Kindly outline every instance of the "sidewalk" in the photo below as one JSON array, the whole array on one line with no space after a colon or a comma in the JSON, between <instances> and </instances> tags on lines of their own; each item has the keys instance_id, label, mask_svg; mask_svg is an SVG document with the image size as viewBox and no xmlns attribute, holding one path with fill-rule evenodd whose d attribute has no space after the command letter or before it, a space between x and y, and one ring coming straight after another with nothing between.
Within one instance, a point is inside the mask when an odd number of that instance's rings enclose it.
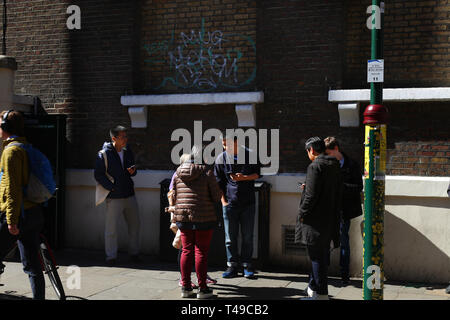
<instances>
[{"instance_id":1,"label":"sidewalk","mask_svg":"<svg viewBox=\"0 0 450 320\"><path fill-rule=\"evenodd\" d=\"M143 256L144 263L137 265L133 265L127 261L127 254L119 256L118 266L112 267L104 266L103 252L72 250L57 251L57 261L60 266L59 273L69 300L181 300L178 283L180 274L176 263L166 263L158 261L155 257ZM258 271L256 280L246 279L242 277L231 279L221 279L222 269L210 268L209 275L218 280L217 284L212 286L216 299L236 299L267 300L298 299L304 296L303 291L307 285L308 278L306 274L267 272ZM446 284L434 285L398 283L389 282L384 284L384 300L450 300L450 295L445 293ZM28 277L23 273L21 262L5 262L6 268L0 279L0 299L28 299L32 296ZM353 279L348 287L341 287L339 279L330 277L329 282L329 294L331 299L340 300L362 300L362 279ZM72 274L67 272L70 265L76 265L80 267L81 275L81 284L80 289L68 289L66 281ZM56 296L46 276L46 299L56 299ZM194 282L197 277L193 276Z\"/></svg>"}]
</instances>

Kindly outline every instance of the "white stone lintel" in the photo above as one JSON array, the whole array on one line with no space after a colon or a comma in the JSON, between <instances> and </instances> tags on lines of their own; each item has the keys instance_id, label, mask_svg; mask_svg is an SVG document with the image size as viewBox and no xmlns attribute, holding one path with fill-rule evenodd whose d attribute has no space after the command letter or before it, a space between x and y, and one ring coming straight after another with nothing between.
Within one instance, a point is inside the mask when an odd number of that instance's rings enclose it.
<instances>
[{"instance_id":1,"label":"white stone lintel","mask_svg":"<svg viewBox=\"0 0 450 320\"><path fill-rule=\"evenodd\" d=\"M359 106L360 102L366 102L370 101L370 89L343 89L341 90L329 90L328 99L331 102L338 103L338 108L341 127L359 127ZM383 102L408 102L431 101L450 101L450 87L431 87L429 88L405 88L383 89Z\"/></svg>"},{"instance_id":2,"label":"white stone lintel","mask_svg":"<svg viewBox=\"0 0 450 320\"><path fill-rule=\"evenodd\" d=\"M147 128L147 108L153 106L177 106L231 104L235 105L236 114L238 118L238 126L243 127L252 127L256 126L256 115L255 104L264 102L264 93L260 91L258 92L233 92L211 93L174 94L144 95L129 95L121 97L121 105L128 107L128 111L131 121L132 128Z\"/></svg>"},{"instance_id":3,"label":"white stone lintel","mask_svg":"<svg viewBox=\"0 0 450 320\"><path fill-rule=\"evenodd\" d=\"M223 104L249 104L264 103L264 92L224 92L222 93L203 93L181 94L171 94L149 95L137 95L121 96L121 104L125 106L159 106L182 105L200 105Z\"/></svg>"},{"instance_id":4,"label":"white stone lintel","mask_svg":"<svg viewBox=\"0 0 450 320\"><path fill-rule=\"evenodd\" d=\"M401 102L422 101L450 101L450 87L431 87L427 88L390 88L383 89L383 101ZM370 101L370 89L345 89L343 90L330 90L328 100L331 102L342 103L340 102Z\"/></svg>"}]
</instances>

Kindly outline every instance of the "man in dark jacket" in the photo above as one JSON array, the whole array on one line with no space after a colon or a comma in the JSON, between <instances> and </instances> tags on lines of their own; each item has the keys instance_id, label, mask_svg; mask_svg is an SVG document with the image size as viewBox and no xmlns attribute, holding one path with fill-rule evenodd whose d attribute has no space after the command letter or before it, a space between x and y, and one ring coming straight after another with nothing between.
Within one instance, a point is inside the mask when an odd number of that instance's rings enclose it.
<instances>
[{"instance_id":1,"label":"man in dark jacket","mask_svg":"<svg viewBox=\"0 0 450 320\"><path fill-rule=\"evenodd\" d=\"M139 253L139 234L140 222L138 208L134 188L134 183L131 177L136 175L137 171L135 165L133 153L127 145L127 131L125 127L117 126L109 131L112 142L105 142L96 160L94 175L96 180L106 189L110 191L107 197L106 202L105 241L105 245L106 261L108 265L115 265L117 258L117 253L118 249L117 244L118 239L117 234L117 220L119 215L123 214L128 225L129 241L129 252L132 262L140 262ZM106 156L107 169L106 169L104 156ZM114 180L110 181L106 173Z\"/></svg>"},{"instance_id":2,"label":"man in dark jacket","mask_svg":"<svg viewBox=\"0 0 450 320\"><path fill-rule=\"evenodd\" d=\"M312 137L306 141L305 148L312 163L308 166L305 185L302 195L299 210L295 235L295 242L305 244L307 247L309 256L312 263L312 270L309 283L307 290L309 297L313 299L328 300L327 275L329 260L330 243L333 241L334 247L338 246L339 240L339 231L340 203L342 196L342 181L338 161L333 157L324 154L325 150L324 142L318 137Z\"/></svg>"},{"instance_id":3,"label":"man in dark jacket","mask_svg":"<svg viewBox=\"0 0 450 320\"><path fill-rule=\"evenodd\" d=\"M340 225L340 263L342 282L345 287L349 282L350 249L349 234L351 219L362 215L361 200L361 193L363 188L362 175L359 165L344 153L340 151L339 143L335 137L328 137L324 139L327 154L334 157L339 161L343 180L342 215Z\"/></svg>"}]
</instances>

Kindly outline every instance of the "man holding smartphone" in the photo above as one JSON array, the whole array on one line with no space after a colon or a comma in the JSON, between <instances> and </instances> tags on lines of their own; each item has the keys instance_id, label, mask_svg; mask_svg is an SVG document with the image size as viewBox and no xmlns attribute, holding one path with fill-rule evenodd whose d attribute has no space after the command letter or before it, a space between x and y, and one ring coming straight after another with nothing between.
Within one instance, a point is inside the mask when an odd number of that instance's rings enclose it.
<instances>
[{"instance_id":1,"label":"man holding smartphone","mask_svg":"<svg viewBox=\"0 0 450 320\"><path fill-rule=\"evenodd\" d=\"M222 200L225 235L225 241L228 269L222 274L223 278L232 278L237 276L240 269L240 264L243 268L243 275L247 278L254 278L254 272L252 265L254 224L255 214L255 194L254 181L260 177L260 165L257 163L250 163L250 151L244 147L238 145L238 141L237 137L222 137L223 146L225 150L216 160L214 171L216 179L223 193ZM238 243L239 229L241 229L242 240L240 256L238 250ZM238 155L245 155L245 162L239 161Z\"/></svg>"},{"instance_id":2,"label":"man holding smartphone","mask_svg":"<svg viewBox=\"0 0 450 320\"><path fill-rule=\"evenodd\" d=\"M105 240L106 263L111 266L115 265L117 258L118 245L117 224L118 216L123 214L128 225L129 243L129 252L132 262L137 263L141 262L139 255L139 235L140 223L138 207L134 189L134 181L130 178L137 174L133 153L127 144L128 140L126 127L121 126L117 126L110 131L111 142L105 142L102 149L98 154L96 161L94 175L96 180L106 189L110 191L106 199Z\"/></svg>"}]
</instances>

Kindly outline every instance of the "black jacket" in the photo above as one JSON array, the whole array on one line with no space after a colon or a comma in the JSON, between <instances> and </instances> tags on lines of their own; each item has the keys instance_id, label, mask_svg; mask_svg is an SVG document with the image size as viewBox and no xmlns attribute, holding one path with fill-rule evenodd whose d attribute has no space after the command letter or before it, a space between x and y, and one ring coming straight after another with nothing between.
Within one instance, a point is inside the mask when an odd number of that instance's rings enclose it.
<instances>
[{"instance_id":1,"label":"black jacket","mask_svg":"<svg viewBox=\"0 0 450 320\"><path fill-rule=\"evenodd\" d=\"M346 154L342 153L344 157L344 163L341 169L343 180L344 187L343 190L343 194L342 213L344 219L349 220L362 215L361 198L361 193L363 189L362 173L361 172L360 167L356 162L349 158Z\"/></svg>"},{"instance_id":2,"label":"black jacket","mask_svg":"<svg viewBox=\"0 0 450 320\"><path fill-rule=\"evenodd\" d=\"M131 177L137 175L137 169L132 176L130 175L127 169L132 166L135 165L134 156L131 150L128 146L124 149L124 165L122 166L119 155L112 143L104 142L103 148L106 152L108 163L108 169L107 171L110 176L114 178L114 184L110 182L110 181L105 174L105 163L101 152L99 152L96 160L94 174L96 180L106 189L111 191L108 196L108 198L116 199L123 198L127 198L134 195L134 183Z\"/></svg>"},{"instance_id":3,"label":"black jacket","mask_svg":"<svg viewBox=\"0 0 450 320\"><path fill-rule=\"evenodd\" d=\"M301 198L295 233L295 242L310 245L316 245L320 243L327 245L332 239L335 247L339 246L339 233L340 215L342 195L342 178L339 163L336 158L321 154L307 167L306 185Z\"/></svg>"}]
</instances>

